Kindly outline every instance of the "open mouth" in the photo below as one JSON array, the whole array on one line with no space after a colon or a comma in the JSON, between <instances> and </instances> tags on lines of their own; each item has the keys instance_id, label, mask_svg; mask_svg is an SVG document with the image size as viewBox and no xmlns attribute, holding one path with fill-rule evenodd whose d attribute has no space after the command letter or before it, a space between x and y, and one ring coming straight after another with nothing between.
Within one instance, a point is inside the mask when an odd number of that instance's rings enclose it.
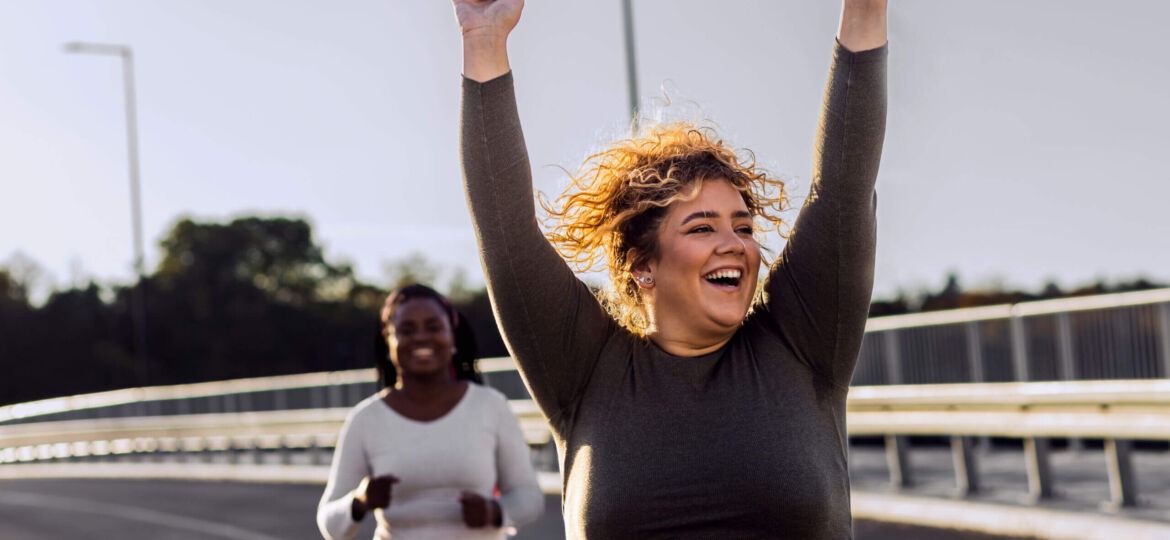
<instances>
[{"instance_id":1,"label":"open mouth","mask_svg":"<svg viewBox=\"0 0 1170 540\"><path fill-rule=\"evenodd\" d=\"M710 283L725 289L734 289L738 288L742 277L742 271L737 269L720 269L703 276L703 279Z\"/></svg>"},{"instance_id":2,"label":"open mouth","mask_svg":"<svg viewBox=\"0 0 1170 540\"><path fill-rule=\"evenodd\" d=\"M419 358L425 358L434 356L434 349L429 347L421 347L412 350L412 356Z\"/></svg>"}]
</instances>

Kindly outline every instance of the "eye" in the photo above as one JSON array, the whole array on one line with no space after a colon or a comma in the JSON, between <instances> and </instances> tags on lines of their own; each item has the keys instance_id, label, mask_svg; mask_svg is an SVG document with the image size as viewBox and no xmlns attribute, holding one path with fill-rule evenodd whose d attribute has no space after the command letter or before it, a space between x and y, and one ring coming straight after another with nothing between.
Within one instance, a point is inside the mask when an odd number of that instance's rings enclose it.
<instances>
[{"instance_id":1,"label":"eye","mask_svg":"<svg viewBox=\"0 0 1170 540\"><path fill-rule=\"evenodd\" d=\"M687 234L693 234L700 233L711 232L714 230L710 226L706 225L699 225L687 231Z\"/></svg>"},{"instance_id":2,"label":"eye","mask_svg":"<svg viewBox=\"0 0 1170 540\"><path fill-rule=\"evenodd\" d=\"M750 225L745 225L747 226L742 226L736 229L738 233L748 235L752 235L754 231L754 227Z\"/></svg>"}]
</instances>

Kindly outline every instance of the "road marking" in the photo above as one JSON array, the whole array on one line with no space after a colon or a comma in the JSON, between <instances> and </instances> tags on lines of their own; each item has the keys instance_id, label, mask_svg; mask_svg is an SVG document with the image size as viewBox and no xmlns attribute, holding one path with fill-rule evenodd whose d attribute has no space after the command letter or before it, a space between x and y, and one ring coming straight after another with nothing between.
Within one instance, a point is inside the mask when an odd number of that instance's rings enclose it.
<instances>
[{"instance_id":1,"label":"road marking","mask_svg":"<svg viewBox=\"0 0 1170 540\"><path fill-rule=\"evenodd\" d=\"M72 511L85 512L201 533L206 535L235 540L280 540L276 537L251 531L226 524L203 520L186 516L131 506L53 495L0 491L0 504L11 505L30 506L40 508L66 508Z\"/></svg>"}]
</instances>

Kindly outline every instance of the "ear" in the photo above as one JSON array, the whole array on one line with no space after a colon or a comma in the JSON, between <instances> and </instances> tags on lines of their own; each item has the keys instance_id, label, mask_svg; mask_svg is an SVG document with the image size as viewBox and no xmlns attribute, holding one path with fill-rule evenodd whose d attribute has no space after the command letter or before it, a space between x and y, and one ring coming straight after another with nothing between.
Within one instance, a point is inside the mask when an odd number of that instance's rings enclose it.
<instances>
[{"instance_id":1,"label":"ear","mask_svg":"<svg viewBox=\"0 0 1170 540\"><path fill-rule=\"evenodd\" d=\"M654 272L653 263L649 261L645 261L632 266L630 272L639 288L645 290L650 289L654 287ZM631 261L635 261L639 260L640 252L635 248L631 248L627 254L627 260Z\"/></svg>"}]
</instances>

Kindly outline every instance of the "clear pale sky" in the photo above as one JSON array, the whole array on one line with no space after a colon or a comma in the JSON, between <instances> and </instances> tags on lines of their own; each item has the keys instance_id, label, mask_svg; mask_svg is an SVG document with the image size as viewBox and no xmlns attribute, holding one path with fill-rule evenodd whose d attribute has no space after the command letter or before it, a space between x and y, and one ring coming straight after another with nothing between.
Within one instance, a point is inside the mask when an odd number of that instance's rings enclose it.
<instances>
[{"instance_id":1,"label":"clear pale sky","mask_svg":"<svg viewBox=\"0 0 1170 540\"><path fill-rule=\"evenodd\" d=\"M383 262L419 252L448 267L464 267L474 283L482 280L460 183L457 151L460 45L450 3L442 0L223 0L198 2L3 0L0 14L0 262L18 252L44 265L61 286L87 278L124 283L133 275L120 64L115 57L63 54L62 43L77 40L130 44L136 53L144 217L149 268L159 261L157 243L180 215L217 221L252 213L308 217L331 260L351 260L361 277L383 284ZM889 296L900 288L938 287L947 271L956 271L967 286L1003 279L1008 285L1037 288L1049 278L1064 286L1145 276L1170 281L1170 174L1163 162L1170 145L1170 64L1163 51L1170 3L1159 1L985 1L891 0L889 123L878 189L879 242L875 296ZM725 0L635 0L639 78L644 99L668 93L719 124L728 140L753 151L772 171L789 177L798 204L809 186L814 129L840 6L830 1ZM555 193L564 182L557 165L575 168L583 156L622 131L628 113L619 1L530 0L509 47L538 188Z\"/></svg>"}]
</instances>

